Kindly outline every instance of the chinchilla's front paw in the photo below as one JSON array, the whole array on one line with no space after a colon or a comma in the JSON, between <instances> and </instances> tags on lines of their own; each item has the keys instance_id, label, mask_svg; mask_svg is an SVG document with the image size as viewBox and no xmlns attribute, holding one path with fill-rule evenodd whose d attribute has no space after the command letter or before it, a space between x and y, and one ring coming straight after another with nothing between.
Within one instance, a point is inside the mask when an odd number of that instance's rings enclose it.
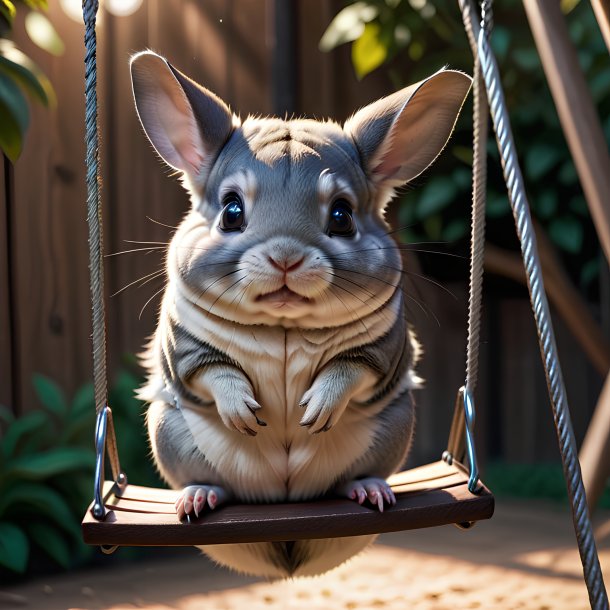
<instances>
[{"instance_id":1,"label":"chinchilla's front paw","mask_svg":"<svg viewBox=\"0 0 610 610\"><path fill-rule=\"evenodd\" d=\"M350 398L343 393L339 393L332 386L327 378L314 382L313 386L304 394L299 404L300 407L305 409L305 413L301 419L300 425L308 428L311 435L330 430L337 422L345 410Z\"/></svg>"},{"instance_id":2,"label":"chinchilla's front paw","mask_svg":"<svg viewBox=\"0 0 610 610\"><path fill-rule=\"evenodd\" d=\"M236 377L228 377L223 384L222 390L215 392L214 398L218 412L224 424L230 429L251 436L257 436L256 428L268 425L256 415L261 408L253 396L252 388L247 380Z\"/></svg>"}]
</instances>

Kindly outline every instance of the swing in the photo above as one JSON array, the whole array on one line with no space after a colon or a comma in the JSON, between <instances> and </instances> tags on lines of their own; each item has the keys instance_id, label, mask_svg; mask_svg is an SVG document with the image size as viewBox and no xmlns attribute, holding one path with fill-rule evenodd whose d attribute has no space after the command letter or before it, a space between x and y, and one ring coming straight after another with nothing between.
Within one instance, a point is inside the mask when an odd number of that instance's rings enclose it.
<instances>
[{"instance_id":1,"label":"swing","mask_svg":"<svg viewBox=\"0 0 610 610\"><path fill-rule=\"evenodd\" d=\"M487 39L492 25L490 0L483 0L480 27L472 0L459 0L465 26L475 59L473 198L466 382L458 392L447 449L437 462L395 474L388 479L398 503L382 513L345 499L325 498L307 502L276 504L228 505L206 514L201 520L180 522L173 507L179 491L129 485L120 467L111 410L107 405L107 394L101 224L101 200L98 181L99 169L96 81L96 41L95 24L99 0L83 0L85 26L87 179L93 337L94 380L97 412L94 499L81 522L84 541L111 553L117 546L172 546L280 541L362 535L453 524L465 529L493 515L494 497L479 479L473 433L475 414L473 395L476 387L483 259L485 196L484 182L487 133L487 94L522 249L560 443L584 571L592 608L607 608L607 600L586 507L584 493L555 345L521 174L517 162L497 66ZM114 479L104 481L105 449L108 453Z\"/></svg>"}]
</instances>

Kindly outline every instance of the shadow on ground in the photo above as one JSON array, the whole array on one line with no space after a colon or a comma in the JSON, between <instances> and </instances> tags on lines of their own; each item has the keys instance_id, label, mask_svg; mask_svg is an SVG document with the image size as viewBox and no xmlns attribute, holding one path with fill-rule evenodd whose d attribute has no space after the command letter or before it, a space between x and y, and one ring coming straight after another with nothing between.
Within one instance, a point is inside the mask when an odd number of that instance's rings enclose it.
<instances>
[{"instance_id":1,"label":"shadow on ground","mask_svg":"<svg viewBox=\"0 0 610 610\"><path fill-rule=\"evenodd\" d=\"M233 574L212 564L193 549L180 549L159 561L154 559L155 549L150 550L151 560L125 566L66 574L29 583L6 590L0 594L0 608L120 610L130 608L197 610L374 609L454 610L465 608L481 608L487 610L576 610L589 608L570 516L567 509L543 503L506 502L499 500L493 520L480 523L468 532L451 526L385 535L372 548L338 569L318 578L270 583ZM610 512L605 512L596 518L598 543L606 580L610 582Z\"/></svg>"}]
</instances>

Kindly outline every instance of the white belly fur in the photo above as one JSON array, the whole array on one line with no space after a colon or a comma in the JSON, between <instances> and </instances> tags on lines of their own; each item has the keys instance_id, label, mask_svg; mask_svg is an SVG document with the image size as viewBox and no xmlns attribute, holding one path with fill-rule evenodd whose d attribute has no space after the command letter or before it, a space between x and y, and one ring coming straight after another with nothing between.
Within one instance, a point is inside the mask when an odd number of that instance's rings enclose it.
<instances>
[{"instance_id":1,"label":"white belly fur","mask_svg":"<svg viewBox=\"0 0 610 610\"><path fill-rule=\"evenodd\" d=\"M183 412L196 444L239 499L251 502L298 500L314 497L328 491L336 481L369 447L376 432L369 417L379 409L364 414L361 408L348 406L335 428L314 436L298 424L304 411L297 405L320 369L338 352L363 343L364 327L358 323L347 329L309 332L293 328L261 326L242 326L205 314L186 299L178 298L164 305L169 306L191 333L226 353L240 364L253 385L255 396L262 408L258 416L269 424L259 429L257 437L249 437L226 429L215 410L183 408ZM392 322L394 307L389 306L383 317L367 326L366 341L370 341L381 335Z\"/></svg>"}]
</instances>

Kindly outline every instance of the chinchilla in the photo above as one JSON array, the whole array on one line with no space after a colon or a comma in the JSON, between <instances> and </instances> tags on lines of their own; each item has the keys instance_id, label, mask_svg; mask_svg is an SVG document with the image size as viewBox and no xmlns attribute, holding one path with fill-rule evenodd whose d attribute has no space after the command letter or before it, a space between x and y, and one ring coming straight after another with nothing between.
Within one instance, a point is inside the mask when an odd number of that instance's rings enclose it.
<instances>
[{"instance_id":1,"label":"chinchilla","mask_svg":"<svg viewBox=\"0 0 610 610\"><path fill-rule=\"evenodd\" d=\"M201 518L225 502L266 503L304 500L329 495L343 496L381 511L396 501L385 479L403 464L410 446L414 422L412 391L419 381L414 371L418 350L405 313L402 260L383 215L396 190L426 170L447 143L472 80L461 72L444 70L359 110L342 126L332 121L249 117L242 122L220 98L188 78L158 55L147 51L133 56L131 70L137 112L148 138L165 162L180 173L191 200L191 208L173 236L167 254L167 281L156 330L143 359L149 376L139 395L149 403L147 421L153 455L161 475L173 488L183 490L175 506L179 517ZM373 535L346 538L203 546L203 551L218 562L246 573L271 577L318 574L338 565L371 543Z\"/></svg>"}]
</instances>

